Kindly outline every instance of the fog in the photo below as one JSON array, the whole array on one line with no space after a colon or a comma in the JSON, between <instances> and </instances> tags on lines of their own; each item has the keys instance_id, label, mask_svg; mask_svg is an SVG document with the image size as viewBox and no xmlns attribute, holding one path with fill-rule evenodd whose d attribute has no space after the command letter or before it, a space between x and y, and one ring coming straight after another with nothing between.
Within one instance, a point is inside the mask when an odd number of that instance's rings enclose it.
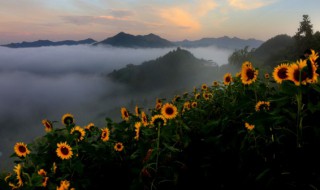
<instances>
[{"instance_id":1,"label":"fog","mask_svg":"<svg viewBox=\"0 0 320 190\"><path fill-rule=\"evenodd\" d=\"M41 122L43 118L53 121L59 121L53 127L61 127L61 118L65 113L69 113L73 114L77 125L84 126L91 122L95 123L99 127L103 127L106 117L110 117L116 121L121 119L120 107L128 105L133 100L139 97L132 97L125 87L119 84L115 84L107 79L105 75L111 72L115 69L119 69L129 64L140 64L145 61L153 60L163 55L176 48L150 49L137 49L102 47L82 46L67 46L32 48L25 48L13 49L4 47L0 47L0 171L5 170L12 170L13 163L9 156L14 152L13 147L16 142L21 142L30 143L32 140L45 134L44 128ZM221 65L227 63L228 57L233 51L220 49L213 47L206 48L182 48L191 52L195 57L213 61ZM156 92L138 96L142 99L153 95L157 96Z\"/></svg>"}]
</instances>

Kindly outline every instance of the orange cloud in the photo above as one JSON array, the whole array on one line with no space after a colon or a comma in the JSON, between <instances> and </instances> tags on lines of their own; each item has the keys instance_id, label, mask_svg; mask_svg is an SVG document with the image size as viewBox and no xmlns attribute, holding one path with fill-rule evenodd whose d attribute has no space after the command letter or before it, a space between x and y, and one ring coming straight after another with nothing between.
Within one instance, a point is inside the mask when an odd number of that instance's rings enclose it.
<instances>
[{"instance_id":1,"label":"orange cloud","mask_svg":"<svg viewBox=\"0 0 320 190\"><path fill-rule=\"evenodd\" d=\"M198 21L189 13L180 8L174 8L174 7L172 8L164 9L160 11L160 15L165 21L182 28L193 30L198 30L200 29L200 25Z\"/></svg>"},{"instance_id":2,"label":"orange cloud","mask_svg":"<svg viewBox=\"0 0 320 190\"><path fill-rule=\"evenodd\" d=\"M259 8L270 4L275 2L275 0L228 0L229 5L237 9L244 10L250 10Z\"/></svg>"}]
</instances>

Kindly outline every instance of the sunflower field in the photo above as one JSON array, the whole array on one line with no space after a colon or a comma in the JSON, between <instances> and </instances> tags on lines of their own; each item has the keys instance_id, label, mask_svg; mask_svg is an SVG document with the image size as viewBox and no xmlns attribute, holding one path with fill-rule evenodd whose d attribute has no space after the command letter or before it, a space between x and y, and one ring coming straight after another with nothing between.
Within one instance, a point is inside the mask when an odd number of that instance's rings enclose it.
<instances>
[{"instance_id":1,"label":"sunflower field","mask_svg":"<svg viewBox=\"0 0 320 190\"><path fill-rule=\"evenodd\" d=\"M275 67L271 73L261 71L248 61L244 62L238 74L226 73L221 81L213 81L211 85L203 84L192 91L176 96L171 99L163 98L156 99L154 108L145 109L137 105L133 111L123 107L119 111L123 121L115 122L109 118L105 119L105 126L96 126L91 121L85 126L77 126L77 117L68 112L62 116L60 121L52 121L46 118L42 121L46 134L30 143L17 142L13 148L14 166L11 173L0 173L0 189L55 189L60 190L77 189L129 189L133 190L184 189L194 187L198 189L281 189L320 189L320 125L318 120L320 116L320 87L316 61L318 54L314 52L307 60L300 59L295 62L282 63ZM311 69L306 66L309 61Z\"/></svg>"}]
</instances>

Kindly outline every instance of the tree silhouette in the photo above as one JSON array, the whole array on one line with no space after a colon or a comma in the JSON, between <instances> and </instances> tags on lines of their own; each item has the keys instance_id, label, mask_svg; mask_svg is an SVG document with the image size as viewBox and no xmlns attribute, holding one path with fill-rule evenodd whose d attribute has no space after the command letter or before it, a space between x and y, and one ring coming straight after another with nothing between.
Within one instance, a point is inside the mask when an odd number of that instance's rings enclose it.
<instances>
[{"instance_id":1,"label":"tree silhouette","mask_svg":"<svg viewBox=\"0 0 320 190\"><path fill-rule=\"evenodd\" d=\"M314 48L313 37L313 25L312 25L308 15L303 15L303 19L300 23L300 28L299 26L298 30L294 36L294 38L296 42L296 47L297 53L303 53L304 50L308 48Z\"/></svg>"}]
</instances>

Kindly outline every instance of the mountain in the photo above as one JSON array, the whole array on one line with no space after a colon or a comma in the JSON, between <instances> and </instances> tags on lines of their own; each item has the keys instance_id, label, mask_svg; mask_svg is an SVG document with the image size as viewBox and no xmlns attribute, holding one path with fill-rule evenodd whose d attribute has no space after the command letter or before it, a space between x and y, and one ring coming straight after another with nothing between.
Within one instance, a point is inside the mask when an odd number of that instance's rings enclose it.
<instances>
[{"instance_id":1,"label":"mountain","mask_svg":"<svg viewBox=\"0 0 320 190\"><path fill-rule=\"evenodd\" d=\"M154 60L144 62L139 65L128 64L127 66L118 70L115 70L107 75L112 81L126 85L134 91L140 91L149 92L164 89L168 92L179 90L189 89L204 82L208 82L211 84L214 78L221 80L223 77L224 72L220 70L218 65L214 64L210 61L196 58L195 56L188 51L178 47L178 48Z\"/></svg>"},{"instance_id":2,"label":"mountain","mask_svg":"<svg viewBox=\"0 0 320 190\"><path fill-rule=\"evenodd\" d=\"M96 41L92 39L88 38L88 39L77 41L69 40L59 41L55 42L47 40L40 40L32 42L13 43L12 43L4 45L0 45L2 46L12 48L23 48L34 47L51 46L71 45L91 44L92 44L96 42Z\"/></svg>"},{"instance_id":3,"label":"mountain","mask_svg":"<svg viewBox=\"0 0 320 190\"><path fill-rule=\"evenodd\" d=\"M106 45L119 47L142 48L156 48L171 47L175 46L175 44L154 34L151 33L147 35L137 35L137 36L129 34L122 32L121 32L116 35L112 37L110 37L102 41L98 42L92 45Z\"/></svg>"},{"instance_id":4,"label":"mountain","mask_svg":"<svg viewBox=\"0 0 320 190\"><path fill-rule=\"evenodd\" d=\"M216 38L203 38L199 40L196 40L192 41L186 40L174 42L177 46L186 47L202 47L215 46L220 48L231 49L242 49L247 46L249 46L251 48L258 48L263 42L264 41L253 39L248 39L246 40L234 37L232 38L225 36L224 37Z\"/></svg>"}]
</instances>

